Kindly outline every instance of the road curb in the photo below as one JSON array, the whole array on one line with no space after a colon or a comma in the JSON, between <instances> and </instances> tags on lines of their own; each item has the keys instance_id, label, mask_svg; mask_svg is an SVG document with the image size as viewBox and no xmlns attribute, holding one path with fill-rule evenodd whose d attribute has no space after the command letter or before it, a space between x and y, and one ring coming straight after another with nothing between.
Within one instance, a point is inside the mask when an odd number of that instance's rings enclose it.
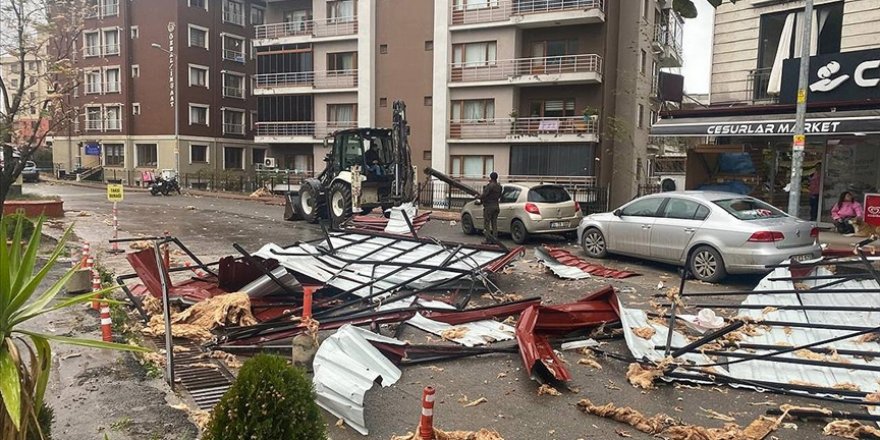
<instances>
[{"instance_id":1,"label":"road curb","mask_svg":"<svg viewBox=\"0 0 880 440\"><path fill-rule=\"evenodd\" d=\"M282 196L274 197L251 197L245 194L237 194L218 192L191 190L183 190L183 195L197 197L211 197L219 199L256 201L271 205L284 206L284 200ZM87 182L65 181L48 178L41 178L42 181L54 184L97 189L105 189L105 184ZM126 186L125 191L144 193L149 193L149 189L136 187Z\"/></svg>"}]
</instances>

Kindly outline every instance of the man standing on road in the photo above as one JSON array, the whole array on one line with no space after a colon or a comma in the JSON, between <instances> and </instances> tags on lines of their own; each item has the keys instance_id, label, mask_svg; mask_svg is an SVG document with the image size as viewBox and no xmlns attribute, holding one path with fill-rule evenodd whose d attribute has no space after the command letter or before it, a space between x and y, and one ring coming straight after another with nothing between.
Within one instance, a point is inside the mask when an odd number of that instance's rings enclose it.
<instances>
[{"instance_id":1,"label":"man standing on road","mask_svg":"<svg viewBox=\"0 0 880 440\"><path fill-rule=\"evenodd\" d=\"M497 221L500 211L499 202L502 192L502 188L498 181L498 175L495 171L490 174L490 182L485 186L482 194L479 198L483 206L485 227L483 232L486 234L487 242L491 242L490 237L497 240Z\"/></svg>"}]
</instances>

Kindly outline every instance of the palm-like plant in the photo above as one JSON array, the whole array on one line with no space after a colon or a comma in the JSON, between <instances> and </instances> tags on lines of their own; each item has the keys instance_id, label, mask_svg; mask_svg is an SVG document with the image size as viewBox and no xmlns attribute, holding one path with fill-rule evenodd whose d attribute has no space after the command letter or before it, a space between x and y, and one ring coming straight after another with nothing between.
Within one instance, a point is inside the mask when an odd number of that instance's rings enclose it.
<instances>
[{"instance_id":1,"label":"palm-like plant","mask_svg":"<svg viewBox=\"0 0 880 440\"><path fill-rule=\"evenodd\" d=\"M7 216L0 219L0 239L5 240L0 245L0 398L0 438L7 440L22 440L26 438L29 430L36 430L39 438L43 438L37 421L48 381L52 352L49 341L92 347L138 351L147 351L143 348L130 345L108 343L100 341L51 335L25 329L25 324L41 315L90 301L96 293L92 292L58 301L53 301L77 268L72 269L44 291L40 292L39 287L60 256L71 230L67 230L41 269L36 268L41 239L42 218L37 221L30 237L23 242L24 223L28 221L21 216Z\"/></svg>"}]
</instances>

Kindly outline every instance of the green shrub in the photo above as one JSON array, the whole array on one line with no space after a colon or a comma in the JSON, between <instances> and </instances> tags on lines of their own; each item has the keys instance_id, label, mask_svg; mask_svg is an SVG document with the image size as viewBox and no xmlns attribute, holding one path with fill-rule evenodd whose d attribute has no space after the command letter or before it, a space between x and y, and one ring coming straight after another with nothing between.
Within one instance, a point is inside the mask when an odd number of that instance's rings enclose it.
<instances>
[{"instance_id":1,"label":"green shrub","mask_svg":"<svg viewBox=\"0 0 880 440\"><path fill-rule=\"evenodd\" d=\"M11 225L14 225L21 220L22 230L22 240L29 240L33 234L35 227L34 222L23 214L23 210L16 213L3 216L7 218ZM5 240L8 241L12 240L14 228L7 228L5 236Z\"/></svg>"},{"instance_id":2,"label":"green shrub","mask_svg":"<svg viewBox=\"0 0 880 440\"><path fill-rule=\"evenodd\" d=\"M244 363L236 380L214 409L209 423L203 436L204 440L292 439L301 440L321 440L326 438L326 428L319 408L315 402L315 395L311 382L303 370L289 366L285 359L270 355L259 355Z\"/></svg>"}]
</instances>

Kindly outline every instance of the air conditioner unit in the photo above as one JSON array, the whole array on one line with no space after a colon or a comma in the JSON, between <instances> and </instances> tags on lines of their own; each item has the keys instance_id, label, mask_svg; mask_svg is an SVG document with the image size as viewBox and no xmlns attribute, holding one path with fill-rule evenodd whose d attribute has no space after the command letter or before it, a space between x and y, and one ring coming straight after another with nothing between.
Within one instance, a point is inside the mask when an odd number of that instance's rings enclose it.
<instances>
[{"instance_id":1,"label":"air conditioner unit","mask_svg":"<svg viewBox=\"0 0 880 440\"><path fill-rule=\"evenodd\" d=\"M268 157L264 159L264 163L263 164L265 168L276 168L276 159L274 158Z\"/></svg>"}]
</instances>

